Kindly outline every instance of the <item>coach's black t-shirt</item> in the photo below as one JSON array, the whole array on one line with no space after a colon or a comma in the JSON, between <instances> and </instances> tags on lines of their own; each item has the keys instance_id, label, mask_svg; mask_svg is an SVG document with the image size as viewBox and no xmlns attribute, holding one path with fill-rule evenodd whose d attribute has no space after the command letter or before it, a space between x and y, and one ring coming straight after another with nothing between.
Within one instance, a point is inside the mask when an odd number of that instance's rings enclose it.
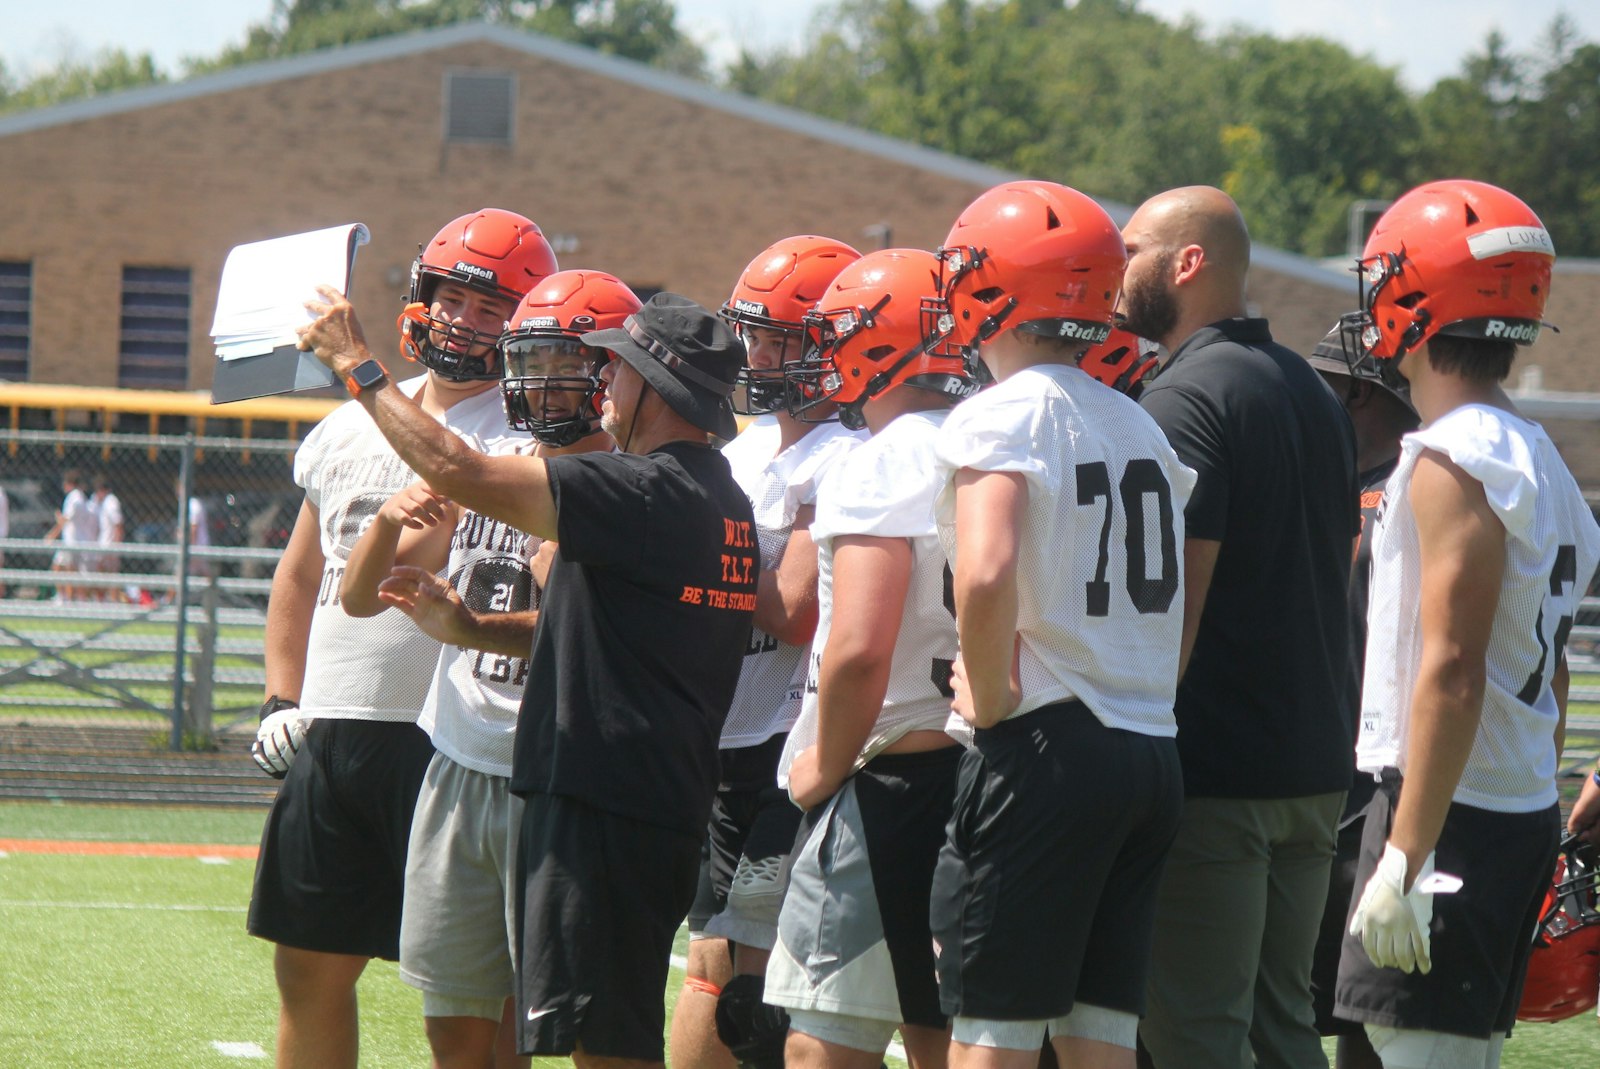
<instances>
[{"instance_id":1,"label":"coach's black t-shirt","mask_svg":"<svg viewBox=\"0 0 1600 1069\"><path fill-rule=\"evenodd\" d=\"M1233 319L1206 326L1185 341L1140 398L1183 461L1199 474L1185 511L1186 537L1222 542L1189 664L1177 695L1178 744L1189 796L1285 798L1347 790L1351 783L1354 741L1346 714L1351 649L1347 602L1354 539L1359 532L1355 438L1348 416L1334 394L1305 360L1273 342L1265 320Z\"/></svg>"},{"instance_id":2,"label":"coach's black t-shirt","mask_svg":"<svg viewBox=\"0 0 1600 1069\"><path fill-rule=\"evenodd\" d=\"M735 689L751 624L759 566L751 507L721 454L707 446L675 441L645 455L594 453L552 458L546 464L556 505L559 547L544 594L516 733L511 788L515 793L564 795L623 816L703 836L718 775L718 738Z\"/></svg>"}]
</instances>

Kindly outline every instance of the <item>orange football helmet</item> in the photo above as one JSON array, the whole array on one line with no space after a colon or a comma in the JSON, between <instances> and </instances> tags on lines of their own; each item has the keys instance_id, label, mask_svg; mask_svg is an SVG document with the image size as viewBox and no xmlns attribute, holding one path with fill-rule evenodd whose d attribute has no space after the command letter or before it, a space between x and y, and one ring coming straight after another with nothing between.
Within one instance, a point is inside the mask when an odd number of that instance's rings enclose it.
<instances>
[{"instance_id":1,"label":"orange football helmet","mask_svg":"<svg viewBox=\"0 0 1600 1069\"><path fill-rule=\"evenodd\" d=\"M1478 181L1455 179L1424 184L1403 195L1378 219L1357 265L1360 308L1354 327L1361 355L1369 354L1380 361L1394 360L1419 347L1435 334L1506 340L1522 346L1536 341L1549 291L1555 254L1551 239L1537 215L1523 201L1501 188Z\"/></svg>"},{"instance_id":2,"label":"orange football helmet","mask_svg":"<svg viewBox=\"0 0 1600 1069\"><path fill-rule=\"evenodd\" d=\"M508 423L514 428L530 431L537 440L556 447L571 445L598 429L602 386L598 371L610 356L579 341L586 332L621 326L628 316L640 310L641 302L627 285L611 275L595 271L573 270L553 273L538 283L521 299L499 343L503 356L502 392Z\"/></svg>"},{"instance_id":3,"label":"orange football helmet","mask_svg":"<svg viewBox=\"0 0 1600 1069\"><path fill-rule=\"evenodd\" d=\"M1128 257L1119 229L1100 205L1081 192L1057 183L1031 180L1001 184L982 194L961 213L938 252L941 271L940 294L952 318L949 342L961 346L975 345L1008 328L1081 341L1087 348L1107 340Z\"/></svg>"},{"instance_id":4,"label":"orange football helmet","mask_svg":"<svg viewBox=\"0 0 1600 1069\"><path fill-rule=\"evenodd\" d=\"M1600 913L1597 909L1597 871L1595 851L1572 836L1563 841L1534 942L1517 1016L1521 1020L1555 1022L1595 1009L1600 988Z\"/></svg>"},{"instance_id":5,"label":"orange football helmet","mask_svg":"<svg viewBox=\"0 0 1600 1069\"><path fill-rule=\"evenodd\" d=\"M825 401L837 404L840 421L855 430L865 425L862 409L866 402L902 384L960 398L973 394L981 384L974 362L962 354L937 351L930 345L925 312L939 285L939 261L923 250L891 249L872 252L843 269L827 288L814 310L806 316L807 352L801 360L784 367L792 415L814 420Z\"/></svg>"},{"instance_id":6,"label":"orange football helmet","mask_svg":"<svg viewBox=\"0 0 1600 1069\"><path fill-rule=\"evenodd\" d=\"M1136 399L1142 392L1146 380L1152 376L1158 364L1158 354L1155 344L1118 328L1112 328L1106 340L1090 348L1078 361L1078 366L1098 381Z\"/></svg>"},{"instance_id":7,"label":"orange football helmet","mask_svg":"<svg viewBox=\"0 0 1600 1069\"><path fill-rule=\"evenodd\" d=\"M758 254L741 274L720 313L749 347L749 328L775 329L791 336L798 351L804 318L842 268L859 259L861 254L847 244L811 234L783 238ZM747 367L740 372L743 402L735 401L735 411L745 415L761 414L785 407L783 369Z\"/></svg>"},{"instance_id":8,"label":"orange football helmet","mask_svg":"<svg viewBox=\"0 0 1600 1069\"><path fill-rule=\"evenodd\" d=\"M440 281L455 282L485 294L519 301L536 283L557 270L556 256L536 224L521 215L500 209L488 208L452 220L421 248L412 268L407 303L398 320L401 354L406 358L455 381L494 379L500 377L485 355L471 355L471 350L494 346L499 334L463 328L432 315L434 293ZM429 342L432 331L438 331L457 347L440 347Z\"/></svg>"}]
</instances>

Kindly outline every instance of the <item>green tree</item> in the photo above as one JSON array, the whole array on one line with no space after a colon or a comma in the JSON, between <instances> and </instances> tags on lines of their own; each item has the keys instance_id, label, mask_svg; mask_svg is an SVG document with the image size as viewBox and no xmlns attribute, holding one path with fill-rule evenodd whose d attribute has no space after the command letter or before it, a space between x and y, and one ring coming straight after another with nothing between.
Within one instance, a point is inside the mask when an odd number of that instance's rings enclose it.
<instances>
[{"instance_id":1,"label":"green tree","mask_svg":"<svg viewBox=\"0 0 1600 1069\"><path fill-rule=\"evenodd\" d=\"M1230 36L1221 42L1235 121L1223 141L1229 164L1221 184L1240 203L1256 240L1321 257L1343 251L1348 207L1353 200L1397 195L1403 188L1419 134L1413 105L1393 70L1354 55L1338 44L1315 38L1280 39L1254 34Z\"/></svg>"},{"instance_id":2,"label":"green tree","mask_svg":"<svg viewBox=\"0 0 1600 1069\"><path fill-rule=\"evenodd\" d=\"M694 76L704 76L704 53L677 27L675 6L666 0L390 0L277 0L267 21L250 26L244 44L224 50L218 57L191 63L192 73L213 70L391 35L484 19L544 34Z\"/></svg>"},{"instance_id":3,"label":"green tree","mask_svg":"<svg viewBox=\"0 0 1600 1069\"><path fill-rule=\"evenodd\" d=\"M26 77L15 76L0 63L0 112L20 111L163 82L165 78L148 53L131 54L118 49L108 49L88 59L66 56L52 67Z\"/></svg>"}]
</instances>

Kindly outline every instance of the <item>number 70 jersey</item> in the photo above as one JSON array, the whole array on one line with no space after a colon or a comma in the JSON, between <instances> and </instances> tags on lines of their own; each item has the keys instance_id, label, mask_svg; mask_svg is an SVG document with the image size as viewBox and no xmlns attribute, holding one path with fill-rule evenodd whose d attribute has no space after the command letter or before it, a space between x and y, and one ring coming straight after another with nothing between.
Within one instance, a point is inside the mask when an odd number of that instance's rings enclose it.
<instances>
[{"instance_id":1,"label":"number 70 jersey","mask_svg":"<svg viewBox=\"0 0 1600 1069\"><path fill-rule=\"evenodd\" d=\"M1047 365L1024 370L958 405L943 427L936 446L943 488L936 504L941 541L953 563L960 551L955 535L955 476L961 469L1019 474L1029 493L1019 543L1017 586L1022 700L1012 717L1073 697L1083 702L1104 725L1154 736L1175 737L1174 706L1183 616L1183 514L1196 474L1181 463L1157 425L1137 404L1072 366Z\"/></svg>"}]
</instances>

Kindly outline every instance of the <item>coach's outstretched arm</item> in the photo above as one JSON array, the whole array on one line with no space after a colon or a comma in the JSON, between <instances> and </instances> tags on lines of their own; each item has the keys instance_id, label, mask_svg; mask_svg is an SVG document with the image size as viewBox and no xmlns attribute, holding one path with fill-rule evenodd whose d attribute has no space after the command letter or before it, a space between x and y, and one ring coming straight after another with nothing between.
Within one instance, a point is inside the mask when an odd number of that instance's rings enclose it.
<instances>
[{"instance_id":1,"label":"coach's outstretched arm","mask_svg":"<svg viewBox=\"0 0 1600 1069\"><path fill-rule=\"evenodd\" d=\"M482 515L490 516L543 539L556 538L556 509L543 459L521 455L487 456L471 448L398 389L385 370L381 381L365 388L352 385L354 372L369 362L375 364L352 304L332 287L318 287L325 300L308 302L306 308L318 317L299 331L299 348L311 351L347 384L400 457L439 494Z\"/></svg>"}]
</instances>

